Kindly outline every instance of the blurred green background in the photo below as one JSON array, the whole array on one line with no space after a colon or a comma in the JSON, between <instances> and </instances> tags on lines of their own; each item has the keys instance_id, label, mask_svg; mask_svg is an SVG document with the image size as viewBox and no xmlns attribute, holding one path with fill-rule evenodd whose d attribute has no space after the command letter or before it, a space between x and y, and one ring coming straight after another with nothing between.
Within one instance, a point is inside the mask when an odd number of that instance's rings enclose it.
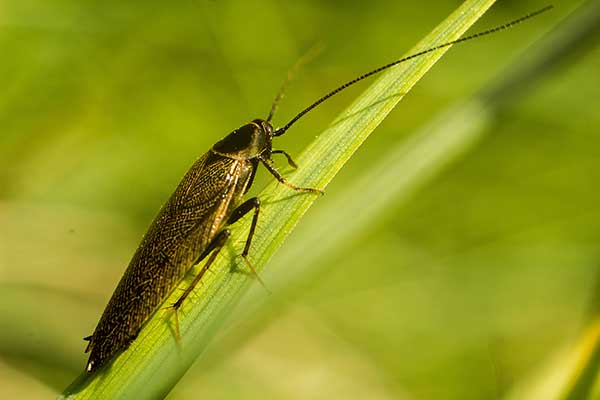
<instances>
[{"instance_id":1,"label":"blurred green background","mask_svg":"<svg viewBox=\"0 0 600 400\"><path fill-rule=\"evenodd\" d=\"M21 398L41 398L56 395L84 369L83 337L90 334L146 228L192 162L221 137L251 119L265 116L289 68L310 48L321 43L325 47L291 85L274 121L279 126L330 88L400 56L456 8L458 1L414 2L227 1L135 2L62 0L53 2L2 0L0 8L0 395ZM590 46L571 54L555 68L537 71L545 76L500 111L482 139L406 200L402 199L344 244L327 253L318 274L291 295L274 293L259 322L244 330L244 321L220 333L208 352L173 390L169 398L258 399L399 399L501 399L560 382L554 370L598 314L600 259L600 193L595 186L600 178L600 50ZM581 3L564 0L553 11L512 30L453 48L399 105L330 186L306 218L325 204L345 204L341 191L374 162L444 108L472 94L526 54L526 50ZM297 155L363 88L355 87L327 102L278 140L277 146ZM545 5L537 1L499 1L472 31L502 23ZM286 246L302 246L303 236L320 234L299 229L278 252L273 261L285 256ZM259 191L272 178L261 170L253 192ZM597 32L585 40L597 41Z\"/></svg>"}]
</instances>

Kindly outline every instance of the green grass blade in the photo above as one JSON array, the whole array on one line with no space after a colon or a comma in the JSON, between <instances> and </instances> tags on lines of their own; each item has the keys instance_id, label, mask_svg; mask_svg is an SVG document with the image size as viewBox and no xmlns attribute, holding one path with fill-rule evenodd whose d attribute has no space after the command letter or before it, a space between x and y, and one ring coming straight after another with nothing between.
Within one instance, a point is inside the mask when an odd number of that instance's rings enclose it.
<instances>
[{"instance_id":1,"label":"green grass blade","mask_svg":"<svg viewBox=\"0 0 600 400\"><path fill-rule=\"evenodd\" d=\"M67 398L137 398L159 398L168 393L197 357L203 351L242 293L252 282L245 273L231 273L231 270L246 270L238 255L247 233L250 219L246 219L237 225L230 245L204 278L193 299L180 311L181 347L177 344L173 333L172 316L166 311L159 311L150 320L128 350L119 356L107 370L88 378L83 375L64 392ZM301 167L289 178L294 184L324 188L361 144L412 87L446 51L440 50L393 68L383 75L370 87L323 133L311 144L297 161ZM251 257L256 269L260 271L306 211L318 197L314 195L298 194L273 182L260 195L264 205L259 230L253 243ZM493 4L493 0L472 0L464 3L417 46L410 53L458 38ZM172 304L180 293L176 291L166 303ZM188 278L180 287L190 282Z\"/></svg>"},{"instance_id":2,"label":"green grass blade","mask_svg":"<svg viewBox=\"0 0 600 400\"><path fill-rule=\"evenodd\" d=\"M560 398L566 400L589 399L594 398L592 393L595 387L600 380L599 372L600 370L600 321L596 320L590 325L580 341L579 346L579 357L576 364L572 370L569 383L563 394ZM600 394L596 390L596 396Z\"/></svg>"},{"instance_id":3,"label":"green grass blade","mask_svg":"<svg viewBox=\"0 0 600 400\"><path fill-rule=\"evenodd\" d=\"M599 386L600 378L600 321L597 319L590 322L577 339L570 344L560 349L550 356L546 363L528 379L522 381L511 390L504 398L508 400L534 400L538 399L563 400L571 400L598 399L600 394Z\"/></svg>"}]
</instances>

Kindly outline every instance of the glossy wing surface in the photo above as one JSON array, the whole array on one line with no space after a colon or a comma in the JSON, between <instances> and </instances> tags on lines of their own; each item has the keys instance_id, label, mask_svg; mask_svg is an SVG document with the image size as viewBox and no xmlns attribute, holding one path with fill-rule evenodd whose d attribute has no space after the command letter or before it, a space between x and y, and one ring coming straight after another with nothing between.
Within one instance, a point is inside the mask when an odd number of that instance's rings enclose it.
<instances>
[{"instance_id":1,"label":"glossy wing surface","mask_svg":"<svg viewBox=\"0 0 600 400\"><path fill-rule=\"evenodd\" d=\"M134 339L142 325L162 302L197 259L225 223L239 195L241 179L246 179L247 162L235 160L217 155L209 151L195 163L184 177L172 196L162 208L148 230L106 308L86 350L91 352L88 370L97 367L116 352L123 349Z\"/></svg>"}]
</instances>

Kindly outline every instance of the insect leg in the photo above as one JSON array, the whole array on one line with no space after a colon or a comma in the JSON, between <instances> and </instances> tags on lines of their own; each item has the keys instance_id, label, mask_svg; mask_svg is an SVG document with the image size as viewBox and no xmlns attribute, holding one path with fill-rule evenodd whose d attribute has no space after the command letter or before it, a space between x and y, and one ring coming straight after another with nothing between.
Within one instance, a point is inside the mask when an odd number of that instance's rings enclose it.
<instances>
[{"instance_id":1,"label":"insect leg","mask_svg":"<svg viewBox=\"0 0 600 400\"><path fill-rule=\"evenodd\" d=\"M198 258L198 262L200 261L210 253L210 256L202 268L195 277L191 284L187 287L181 296L172 306L173 310L177 310L182 306L183 302L190 294L214 261L228 239L232 232L228 229L223 229L213 240L209 246L202 255Z\"/></svg>"},{"instance_id":2,"label":"insect leg","mask_svg":"<svg viewBox=\"0 0 600 400\"><path fill-rule=\"evenodd\" d=\"M273 176L281 183L289 187L294 190L298 191L314 193L323 194L325 193L322 190L314 188L301 187L294 185L290 183L271 165L269 161L261 157L258 158L262 163Z\"/></svg>"},{"instance_id":3,"label":"insect leg","mask_svg":"<svg viewBox=\"0 0 600 400\"><path fill-rule=\"evenodd\" d=\"M228 221L228 224L232 224L241 218L250 211L254 210L254 212L249 232L242 254L241 254L247 265L253 274L264 288L266 286L250 262L247 256L248 256L253 236L254 236L260 210L260 201L257 197L253 197L243 203L234 210Z\"/></svg>"},{"instance_id":4,"label":"insect leg","mask_svg":"<svg viewBox=\"0 0 600 400\"><path fill-rule=\"evenodd\" d=\"M297 168L297 164L293 161L292 157L286 152L283 150L274 150L270 153L273 154L283 154L287 159L288 163L291 167L295 169Z\"/></svg>"}]
</instances>

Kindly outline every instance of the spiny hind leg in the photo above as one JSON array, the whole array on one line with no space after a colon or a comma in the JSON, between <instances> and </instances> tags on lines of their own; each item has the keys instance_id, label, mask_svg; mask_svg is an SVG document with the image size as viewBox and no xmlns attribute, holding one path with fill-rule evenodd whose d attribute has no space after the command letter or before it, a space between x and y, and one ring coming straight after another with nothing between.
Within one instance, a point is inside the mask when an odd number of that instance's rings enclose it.
<instances>
[{"instance_id":1,"label":"spiny hind leg","mask_svg":"<svg viewBox=\"0 0 600 400\"><path fill-rule=\"evenodd\" d=\"M212 264L230 236L232 232L228 229L223 229L213 240L206 250L202 253L194 264L202 261L206 256L210 254L210 256L200 271L196 275L191 283L179 298L172 306L175 310L179 309L185 300L191 293L200 281L203 276Z\"/></svg>"},{"instance_id":2,"label":"spiny hind leg","mask_svg":"<svg viewBox=\"0 0 600 400\"><path fill-rule=\"evenodd\" d=\"M202 268L195 277L192 282L178 299L170 308L175 311L175 324L176 336L180 342L180 334L179 323L177 315L178 310L200 281L203 276L215 260L220 251L224 246L231 234L230 229L223 229L215 238L208 247L198 258L194 265L200 262L210 254L210 256ZM252 273L264 287L264 284L249 261L248 255L257 224L260 207L260 201L256 196L244 202L233 211L227 222L228 225L236 222L253 209L254 213L249 233L242 254L242 256Z\"/></svg>"},{"instance_id":3,"label":"spiny hind leg","mask_svg":"<svg viewBox=\"0 0 600 400\"><path fill-rule=\"evenodd\" d=\"M191 283L185 290L175 303L169 307L175 312L175 328L178 344L180 341L180 335L179 322L177 312L180 308L185 300L192 292L215 260L221 250L224 246L231 234L230 229L225 229L216 236L208 247L198 258L194 265L200 262L210 254L210 256L207 260L202 268L196 275Z\"/></svg>"}]
</instances>

